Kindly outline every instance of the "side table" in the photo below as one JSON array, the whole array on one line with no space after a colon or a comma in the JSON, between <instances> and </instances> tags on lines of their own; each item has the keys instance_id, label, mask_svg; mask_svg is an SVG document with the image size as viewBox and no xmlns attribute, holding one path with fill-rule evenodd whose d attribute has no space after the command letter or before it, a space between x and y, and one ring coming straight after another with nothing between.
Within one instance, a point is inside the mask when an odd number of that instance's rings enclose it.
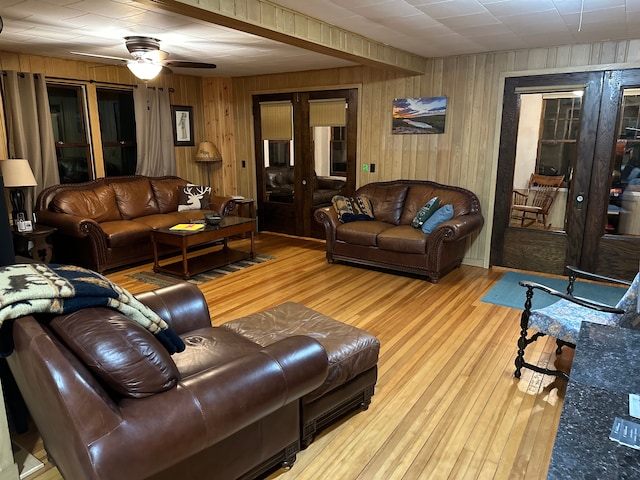
<instances>
[{"instance_id":1,"label":"side table","mask_svg":"<svg viewBox=\"0 0 640 480\"><path fill-rule=\"evenodd\" d=\"M236 212L238 216L248 218L255 218L255 204L253 199L235 199L236 207Z\"/></svg>"},{"instance_id":2,"label":"side table","mask_svg":"<svg viewBox=\"0 0 640 480\"><path fill-rule=\"evenodd\" d=\"M234 214L240 217L251 218L256 220L255 226L257 223L254 199L249 199L243 198L241 199L234 199L236 205ZM247 234L245 233L240 235L242 239L243 238L247 238Z\"/></svg>"},{"instance_id":3,"label":"side table","mask_svg":"<svg viewBox=\"0 0 640 480\"><path fill-rule=\"evenodd\" d=\"M33 242L33 247L30 252L33 259L35 260L39 260L43 263L48 263L51 261L53 254L52 246L47 241L47 237L56 231L57 228L39 224L35 224L33 230L29 232L20 232L13 229L14 245L16 253L29 249L27 248L20 248L20 243L24 244L28 244L29 241Z\"/></svg>"}]
</instances>

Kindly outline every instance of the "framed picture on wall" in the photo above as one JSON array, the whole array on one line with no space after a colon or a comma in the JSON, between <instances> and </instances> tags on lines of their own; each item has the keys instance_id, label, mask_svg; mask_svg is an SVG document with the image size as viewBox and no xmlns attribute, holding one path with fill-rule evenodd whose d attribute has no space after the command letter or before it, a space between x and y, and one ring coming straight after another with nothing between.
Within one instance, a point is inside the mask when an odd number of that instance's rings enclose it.
<instances>
[{"instance_id":1,"label":"framed picture on wall","mask_svg":"<svg viewBox=\"0 0 640 480\"><path fill-rule=\"evenodd\" d=\"M394 99L393 104L392 134L441 134L445 132L447 96L441 96L439 97L401 98Z\"/></svg>"},{"instance_id":2,"label":"framed picture on wall","mask_svg":"<svg viewBox=\"0 0 640 480\"><path fill-rule=\"evenodd\" d=\"M194 146L193 127L193 107L189 106L185 106L171 105L171 110L173 122L174 144L176 146Z\"/></svg>"}]
</instances>

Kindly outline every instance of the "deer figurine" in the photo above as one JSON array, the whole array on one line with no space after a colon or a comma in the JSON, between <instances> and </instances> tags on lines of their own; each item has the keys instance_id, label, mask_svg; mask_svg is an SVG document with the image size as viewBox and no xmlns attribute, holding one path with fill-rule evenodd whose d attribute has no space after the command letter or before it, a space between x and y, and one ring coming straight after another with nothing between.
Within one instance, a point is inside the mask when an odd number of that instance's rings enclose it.
<instances>
[{"instance_id":1,"label":"deer figurine","mask_svg":"<svg viewBox=\"0 0 640 480\"><path fill-rule=\"evenodd\" d=\"M179 210L198 210L202 209L202 205L201 201L205 195L205 194L210 193L210 187L200 186L188 185L184 188L184 192L188 198L185 206L179 204Z\"/></svg>"}]
</instances>

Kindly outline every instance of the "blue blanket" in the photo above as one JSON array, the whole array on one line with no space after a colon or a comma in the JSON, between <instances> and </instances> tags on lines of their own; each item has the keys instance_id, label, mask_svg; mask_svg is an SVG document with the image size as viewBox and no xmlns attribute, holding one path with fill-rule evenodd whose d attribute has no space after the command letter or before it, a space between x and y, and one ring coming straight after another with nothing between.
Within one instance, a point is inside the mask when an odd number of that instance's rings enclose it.
<instances>
[{"instance_id":1,"label":"blue blanket","mask_svg":"<svg viewBox=\"0 0 640 480\"><path fill-rule=\"evenodd\" d=\"M60 314L72 313L83 308L101 306L114 308L152 333L165 347L171 353L183 351L185 346L180 337L154 312L139 301L127 291L96 272L79 267L68 265L19 264L0 267L0 324L4 325L4 321L18 318L22 316L39 313ZM7 356L13 351L12 334L9 338L1 338L4 345L2 356ZM3 337L10 333L3 328Z\"/></svg>"}]
</instances>

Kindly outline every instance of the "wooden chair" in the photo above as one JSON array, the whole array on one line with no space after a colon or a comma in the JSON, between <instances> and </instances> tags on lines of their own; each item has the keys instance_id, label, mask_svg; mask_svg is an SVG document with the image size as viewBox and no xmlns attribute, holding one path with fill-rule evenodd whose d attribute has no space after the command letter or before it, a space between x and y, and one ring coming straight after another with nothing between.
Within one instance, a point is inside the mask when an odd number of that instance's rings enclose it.
<instances>
[{"instance_id":1,"label":"wooden chair","mask_svg":"<svg viewBox=\"0 0 640 480\"><path fill-rule=\"evenodd\" d=\"M521 227L530 226L536 223L540 223L545 229L549 229L551 225L546 223L546 218L557 194L558 189L561 187L564 180L564 175L556 176L551 176L532 174L526 191L513 190L513 194L511 214L511 218L519 220Z\"/></svg>"},{"instance_id":2,"label":"wooden chair","mask_svg":"<svg viewBox=\"0 0 640 480\"><path fill-rule=\"evenodd\" d=\"M515 360L515 377L520 378L522 368L527 368L540 373L568 378L568 373L558 370L553 370L526 362L524 356L526 347L540 337L547 335L555 337L557 346L556 355L561 355L563 346L575 347L582 322L590 322L627 328L637 328L639 319L638 304L638 289L640 282L640 271L632 282L628 282L583 271L567 265L569 273L567 292L563 293L540 284L528 281L519 281L520 285L527 288L524 309L521 316L517 356ZM575 281L577 277L629 287L614 307L573 295ZM546 307L531 310L533 294L536 289L559 298L556 302ZM528 338L528 330L534 331Z\"/></svg>"}]
</instances>

